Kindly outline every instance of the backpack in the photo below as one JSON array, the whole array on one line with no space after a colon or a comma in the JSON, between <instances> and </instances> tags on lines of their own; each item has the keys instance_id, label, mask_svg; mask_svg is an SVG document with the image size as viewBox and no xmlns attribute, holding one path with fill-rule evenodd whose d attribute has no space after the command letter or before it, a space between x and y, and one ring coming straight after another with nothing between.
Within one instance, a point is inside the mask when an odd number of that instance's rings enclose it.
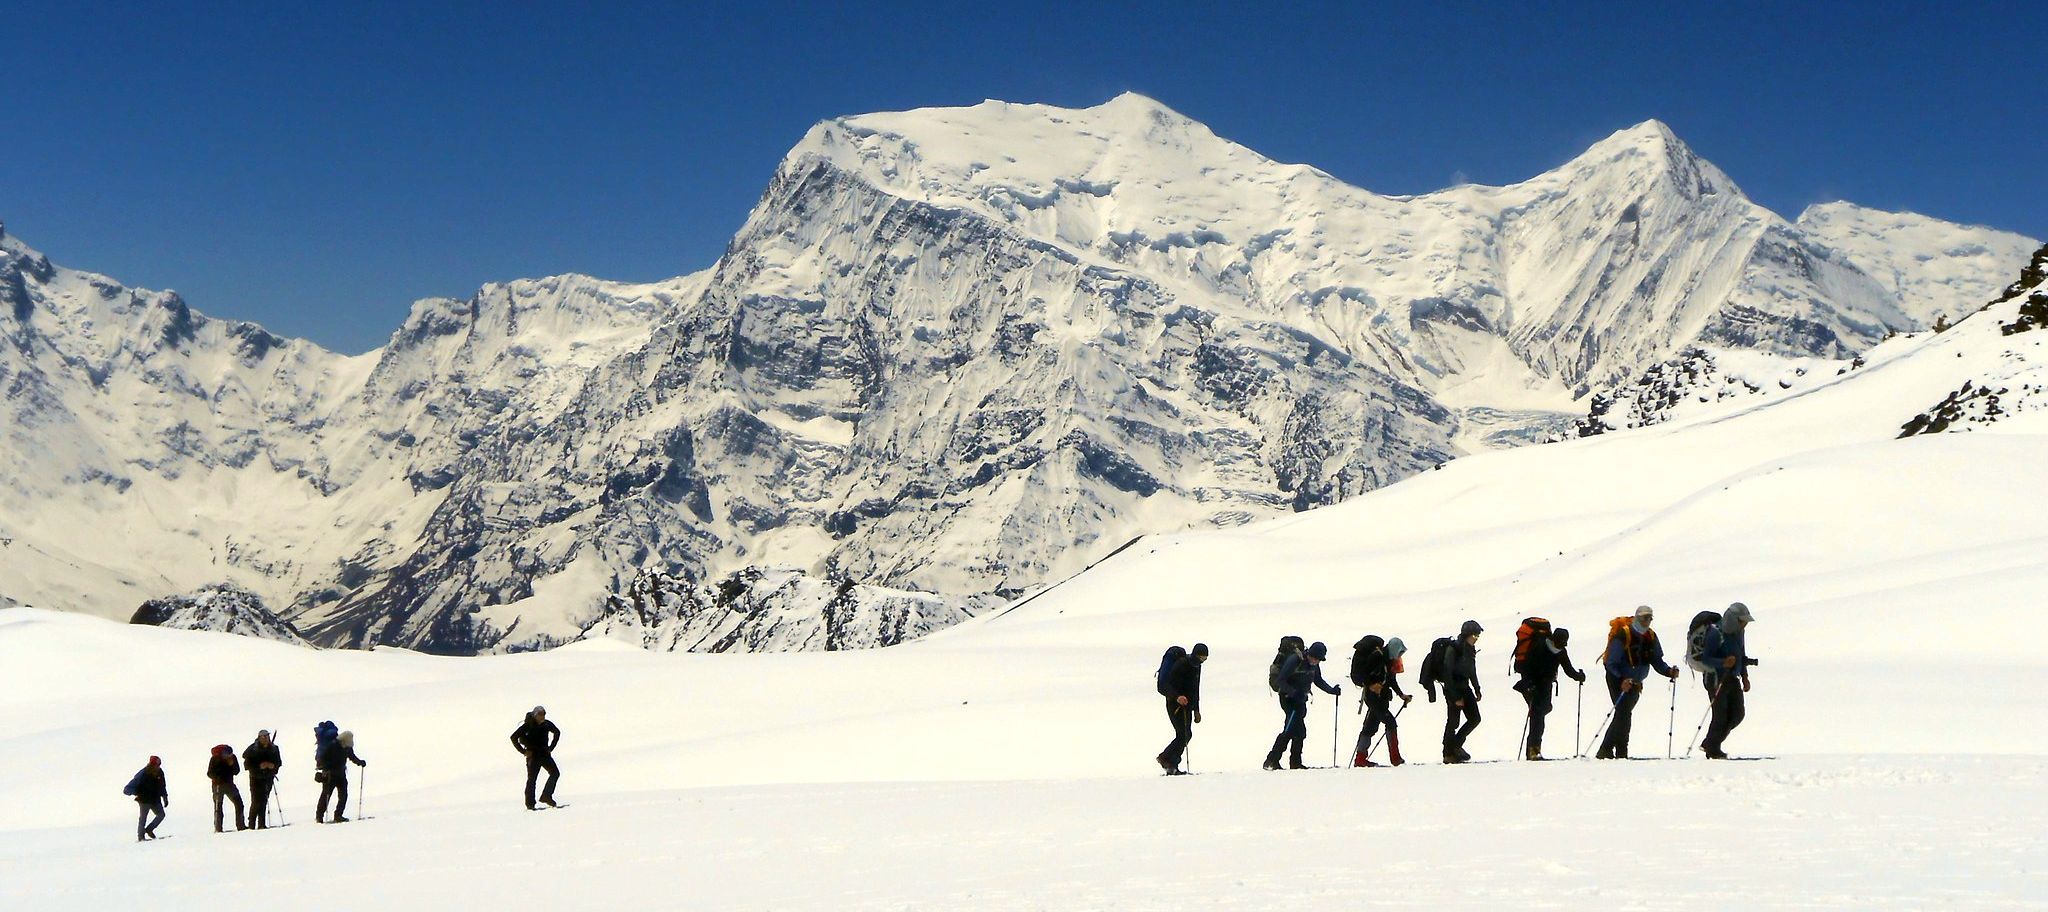
<instances>
[{"instance_id":1,"label":"backpack","mask_svg":"<svg viewBox=\"0 0 2048 912\"><path fill-rule=\"evenodd\" d=\"M135 797L139 790L144 773L139 770L128 782L122 789L122 795L130 797Z\"/></svg>"},{"instance_id":2,"label":"backpack","mask_svg":"<svg viewBox=\"0 0 2048 912\"><path fill-rule=\"evenodd\" d=\"M1367 635L1355 644L1350 673L1350 678L1354 684L1362 687L1367 685L1367 675L1375 653L1381 653L1384 649L1384 640L1376 635Z\"/></svg>"},{"instance_id":3,"label":"backpack","mask_svg":"<svg viewBox=\"0 0 2048 912\"><path fill-rule=\"evenodd\" d=\"M1168 648L1163 655L1155 675L1157 692L1162 696L1172 696L1169 692L1168 676L1177 663L1188 655L1187 650L1182 647L1176 645Z\"/></svg>"},{"instance_id":4,"label":"backpack","mask_svg":"<svg viewBox=\"0 0 2048 912\"><path fill-rule=\"evenodd\" d=\"M1543 618L1534 616L1525 618L1516 632L1516 644L1512 654L1511 671L1516 674L1526 674L1527 661L1532 647L1537 638L1549 638L1552 629L1550 622Z\"/></svg>"},{"instance_id":5,"label":"backpack","mask_svg":"<svg viewBox=\"0 0 2048 912\"><path fill-rule=\"evenodd\" d=\"M316 767L325 753L328 745L338 739L339 730L335 723L330 720L319 723L315 728L315 761Z\"/></svg>"},{"instance_id":6,"label":"backpack","mask_svg":"<svg viewBox=\"0 0 2048 912\"><path fill-rule=\"evenodd\" d=\"M1627 616L1614 618L1610 623L1610 631L1600 657L1603 663L1608 659L1618 639L1621 643L1624 651L1623 662L1627 664L1630 658L1626 653L1632 641L1631 626L1632 618Z\"/></svg>"},{"instance_id":7,"label":"backpack","mask_svg":"<svg viewBox=\"0 0 2048 912\"><path fill-rule=\"evenodd\" d=\"M1282 637L1275 657L1269 666L1268 680L1270 689L1277 694L1282 692L1280 675L1283 664L1289 656L1300 655L1305 647L1305 642L1302 637L1289 635Z\"/></svg>"},{"instance_id":8,"label":"backpack","mask_svg":"<svg viewBox=\"0 0 2048 912\"><path fill-rule=\"evenodd\" d=\"M1705 660L1704 653L1708 631L1721 623L1722 617L1720 613L1712 611L1702 611L1695 615L1689 624L1685 657L1687 665L1695 671L1703 675L1720 670L1709 665Z\"/></svg>"},{"instance_id":9,"label":"backpack","mask_svg":"<svg viewBox=\"0 0 2048 912\"><path fill-rule=\"evenodd\" d=\"M1436 697L1436 686L1440 683L1444 683L1444 672L1448 652L1455 642L1453 637L1438 637L1432 644L1419 669L1419 680L1433 703Z\"/></svg>"}]
</instances>

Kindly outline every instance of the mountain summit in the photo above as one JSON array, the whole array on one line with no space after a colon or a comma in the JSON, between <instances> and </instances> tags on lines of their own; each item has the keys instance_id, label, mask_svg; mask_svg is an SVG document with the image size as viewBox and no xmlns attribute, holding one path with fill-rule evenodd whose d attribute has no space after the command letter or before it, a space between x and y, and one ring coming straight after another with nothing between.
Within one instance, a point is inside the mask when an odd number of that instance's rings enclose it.
<instances>
[{"instance_id":1,"label":"mountain summit","mask_svg":"<svg viewBox=\"0 0 2048 912\"><path fill-rule=\"evenodd\" d=\"M444 652L541 647L599 632L663 648L889 643L1068 575L1142 533L1241 522L1337 502L1475 451L1566 434L1588 397L1697 346L1775 357L1850 358L1889 334L1988 299L2029 251L1996 231L1832 210L1795 224L1759 207L1655 120L1617 133L1559 167L1516 184L1387 197L1251 151L1143 96L1127 94L1086 110L1002 103L837 118L815 125L787 155L723 257L703 273L641 286L570 276L489 285L468 298L421 301L383 349L351 358L192 311L182 300L58 267L9 238L0 250L0 472L0 598L126 617L139 602L222 580L245 587L322 645L391 644Z\"/></svg>"}]
</instances>

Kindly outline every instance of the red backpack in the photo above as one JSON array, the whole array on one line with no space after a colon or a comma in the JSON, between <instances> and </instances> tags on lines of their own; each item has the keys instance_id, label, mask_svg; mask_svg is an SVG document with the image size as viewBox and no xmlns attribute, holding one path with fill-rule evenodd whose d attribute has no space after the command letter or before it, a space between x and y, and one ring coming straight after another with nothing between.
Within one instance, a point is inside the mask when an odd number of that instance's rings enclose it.
<instances>
[{"instance_id":1,"label":"red backpack","mask_svg":"<svg viewBox=\"0 0 2048 912\"><path fill-rule=\"evenodd\" d=\"M1547 619L1532 616L1524 619L1516 633L1516 644L1512 654L1511 668L1514 673L1519 674L1525 673L1526 663L1535 640L1539 638L1547 638L1551 633L1551 624Z\"/></svg>"}]
</instances>

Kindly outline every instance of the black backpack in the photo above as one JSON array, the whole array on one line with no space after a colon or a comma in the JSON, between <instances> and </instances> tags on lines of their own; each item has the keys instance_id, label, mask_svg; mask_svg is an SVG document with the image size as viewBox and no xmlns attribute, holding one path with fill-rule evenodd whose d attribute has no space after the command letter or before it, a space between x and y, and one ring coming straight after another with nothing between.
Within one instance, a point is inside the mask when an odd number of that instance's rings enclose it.
<instances>
[{"instance_id":1,"label":"black backpack","mask_svg":"<svg viewBox=\"0 0 2048 912\"><path fill-rule=\"evenodd\" d=\"M1436 686L1444 681L1444 671L1448 652L1455 642L1453 637L1438 637L1432 644L1419 669L1419 679L1432 703L1437 699Z\"/></svg>"},{"instance_id":2,"label":"black backpack","mask_svg":"<svg viewBox=\"0 0 2048 912\"><path fill-rule=\"evenodd\" d=\"M1305 642L1303 638L1291 635L1282 637L1275 657L1269 666L1268 680L1270 689L1276 694L1281 693L1280 675L1283 664L1289 656L1300 655L1305 647Z\"/></svg>"},{"instance_id":3,"label":"black backpack","mask_svg":"<svg viewBox=\"0 0 2048 912\"><path fill-rule=\"evenodd\" d=\"M1722 614L1712 611L1702 611L1695 615L1689 624L1685 657L1687 665L1700 674L1708 674L1718 670L1709 666L1705 661L1703 656L1707 631L1722 622Z\"/></svg>"},{"instance_id":4,"label":"black backpack","mask_svg":"<svg viewBox=\"0 0 2048 912\"><path fill-rule=\"evenodd\" d=\"M1375 654L1384 652L1384 640L1376 635L1367 635L1355 644L1350 673L1351 682L1363 688L1368 682L1368 673L1376 659Z\"/></svg>"},{"instance_id":5,"label":"black backpack","mask_svg":"<svg viewBox=\"0 0 2048 912\"><path fill-rule=\"evenodd\" d=\"M1155 675L1156 689L1161 696L1170 696L1168 678L1171 672L1178 662L1188 655L1187 649L1176 645L1168 648L1163 655Z\"/></svg>"}]
</instances>

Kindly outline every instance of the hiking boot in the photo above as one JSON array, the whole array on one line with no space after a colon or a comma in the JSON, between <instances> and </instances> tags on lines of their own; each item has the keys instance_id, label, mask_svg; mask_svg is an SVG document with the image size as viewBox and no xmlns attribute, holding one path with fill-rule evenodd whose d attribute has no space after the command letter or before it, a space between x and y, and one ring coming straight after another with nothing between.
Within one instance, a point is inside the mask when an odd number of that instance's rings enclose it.
<instances>
[{"instance_id":1,"label":"hiking boot","mask_svg":"<svg viewBox=\"0 0 2048 912\"><path fill-rule=\"evenodd\" d=\"M1596 751L1595 758L1603 760L1609 759L1613 759L1613 753L1611 748L1603 745Z\"/></svg>"},{"instance_id":2,"label":"hiking boot","mask_svg":"<svg viewBox=\"0 0 2048 912\"><path fill-rule=\"evenodd\" d=\"M1398 734L1392 730L1388 732L1388 748L1390 764L1396 767L1403 765L1404 761L1400 752Z\"/></svg>"},{"instance_id":3,"label":"hiking boot","mask_svg":"<svg viewBox=\"0 0 2048 912\"><path fill-rule=\"evenodd\" d=\"M1471 762L1472 756L1460 746L1455 750L1461 762Z\"/></svg>"},{"instance_id":4,"label":"hiking boot","mask_svg":"<svg viewBox=\"0 0 2048 912\"><path fill-rule=\"evenodd\" d=\"M1278 758L1269 756L1265 760L1262 766L1263 770L1274 771L1280 770L1283 768L1280 764Z\"/></svg>"},{"instance_id":5,"label":"hiking boot","mask_svg":"<svg viewBox=\"0 0 2048 912\"><path fill-rule=\"evenodd\" d=\"M350 822L350 819L337 813L331 822L336 823Z\"/></svg>"},{"instance_id":6,"label":"hiking boot","mask_svg":"<svg viewBox=\"0 0 2048 912\"><path fill-rule=\"evenodd\" d=\"M559 804L551 797L544 796L539 800L551 808L559 807Z\"/></svg>"},{"instance_id":7,"label":"hiking boot","mask_svg":"<svg viewBox=\"0 0 2048 912\"><path fill-rule=\"evenodd\" d=\"M1724 760L1728 759L1728 755L1719 748L1710 748L1704 750L1704 755L1707 759L1714 760Z\"/></svg>"},{"instance_id":8,"label":"hiking boot","mask_svg":"<svg viewBox=\"0 0 2048 912\"><path fill-rule=\"evenodd\" d=\"M1380 765L1371 760L1366 751L1359 751L1355 753L1353 764L1355 768L1373 768Z\"/></svg>"},{"instance_id":9,"label":"hiking boot","mask_svg":"<svg viewBox=\"0 0 2048 912\"><path fill-rule=\"evenodd\" d=\"M1300 770L1309 768L1302 761L1299 757L1291 757L1288 763L1288 769L1293 770Z\"/></svg>"},{"instance_id":10,"label":"hiking boot","mask_svg":"<svg viewBox=\"0 0 2048 912\"><path fill-rule=\"evenodd\" d=\"M1177 770L1177 764L1169 762L1163 754L1154 758L1158 764L1166 773L1171 774Z\"/></svg>"},{"instance_id":11,"label":"hiking boot","mask_svg":"<svg viewBox=\"0 0 2048 912\"><path fill-rule=\"evenodd\" d=\"M1465 760L1456 749L1446 749L1443 753L1442 762L1448 765L1465 763Z\"/></svg>"},{"instance_id":12,"label":"hiking boot","mask_svg":"<svg viewBox=\"0 0 2048 912\"><path fill-rule=\"evenodd\" d=\"M1525 752L1525 759L1532 761L1539 761L1544 759L1541 754L1540 748L1536 747L1529 747Z\"/></svg>"}]
</instances>

